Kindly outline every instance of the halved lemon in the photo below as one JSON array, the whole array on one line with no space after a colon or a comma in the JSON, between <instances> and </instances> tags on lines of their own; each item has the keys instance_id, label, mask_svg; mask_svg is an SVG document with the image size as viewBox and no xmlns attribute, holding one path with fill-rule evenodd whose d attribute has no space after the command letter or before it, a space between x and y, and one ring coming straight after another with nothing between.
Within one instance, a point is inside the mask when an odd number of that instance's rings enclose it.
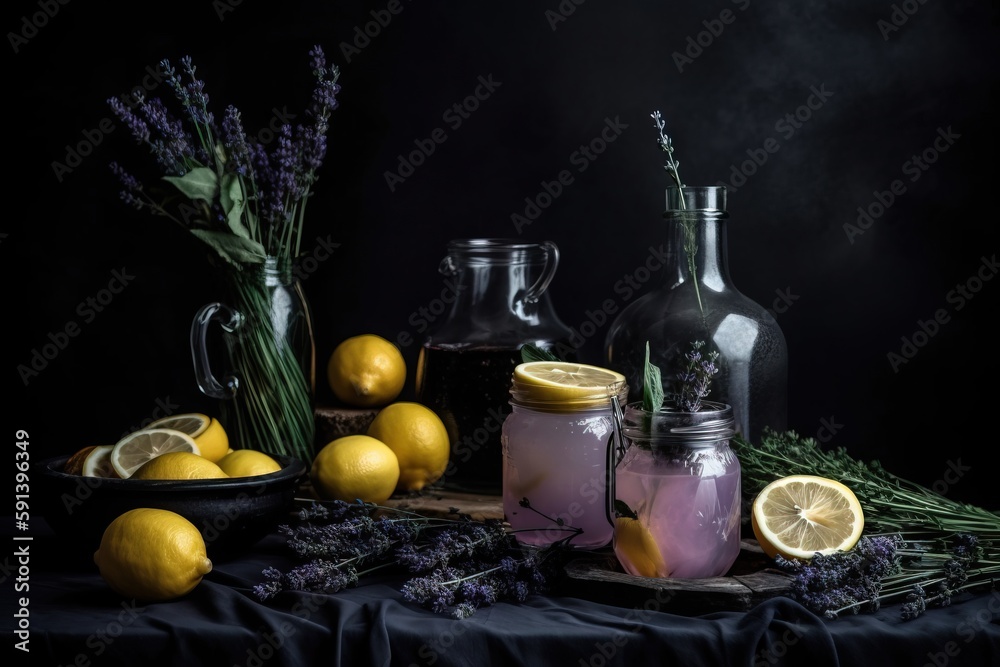
<instances>
[{"instance_id":1,"label":"halved lemon","mask_svg":"<svg viewBox=\"0 0 1000 667\"><path fill-rule=\"evenodd\" d=\"M83 462L81 470L81 474L85 476L108 478L117 478L120 476L112 464L110 458L114 445L101 445L94 448L86 457Z\"/></svg>"},{"instance_id":2,"label":"halved lemon","mask_svg":"<svg viewBox=\"0 0 1000 667\"><path fill-rule=\"evenodd\" d=\"M63 470L64 474L78 475L82 474L83 464L87 457L97 446L85 446L77 451L69 457L64 465Z\"/></svg>"},{"instance_id":3,"label":"halved lemon","mask_svg":"<svg viewBox=\"0 0 1000 667\"><path fill-rule=\"evenodd\" d=\"M110 458L111 463L120 477L126 479L145 463L167 452L187 452L201 455L199 447L191 436L179 430L160 428L146 428L128 434L112 447Z\"/></svg>"},{"instance_id":4,"label":"halved lemon","mask_svg":"<svg viewBox=\"0 0 1000 667\"><path fill-rule=\"evenodd\" d=\"M771 559L780 554L787 559L809 560L817 553L825 555L839 551L847 551L853 548L861 537L864 525L863 509L854 492L841 482L824 477L808 475L791 475L776 480L762 489L753 502L751 518L753 531L762 549Z\"/></svg>"},{"instance_id":5,"label":"halved lemon","mask_svg":"<svg viewBox=\"0 0 1000 667\"><path fill-rule=\"evenodd\" d=\"M200 450L203 457L217 463L229 450L229 443L227 434L221 423L216 418L200 413L183 413L162 418L151 423L147 428L161 428L177 430L186 433L194 439Z\"/></svg>"},{"instance_id":6,"label":"halved lemon","mask_svg":"<svg viewBox=\"0 0 1000 667\"><path fill-rule=\"evenodd\" d=\"M626 382L625 376L612 370L596 366L571 362L551 361L523 362L515 367L514 381L523 387L530 387L531 399L542 401L564 401L589 397L601 392L608 396L619 393Z\"/></svg>"},{"instance_id":7,"label":"halved lemon","mask_svg":"<svg viewBox=\"0 0 1000 667\"><path fill-rule=\"evenodd\" d=\"M637 519L626 517L618 517L615 521L613 548L617 558L622 566L630 575L646 577L668 577L669 573L658 545L647 527Z\"/></svg>"}]
</instances>

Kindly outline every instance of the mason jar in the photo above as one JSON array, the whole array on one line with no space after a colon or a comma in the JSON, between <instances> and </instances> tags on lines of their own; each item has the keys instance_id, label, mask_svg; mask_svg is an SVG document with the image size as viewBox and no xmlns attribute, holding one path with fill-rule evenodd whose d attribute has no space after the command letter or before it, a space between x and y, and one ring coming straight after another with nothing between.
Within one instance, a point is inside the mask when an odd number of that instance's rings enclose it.
<instances>
[{"instance_id":1,"label":"mason jar","mask_svg":"<svg viewBox=\"0 0 1000 667\"><path fill-rule=\"evenodd\" d=\"M640 403L628 404L624 410L623 431L627 448L615 471L615 507L624 516L616 521L615 553L623 568L632 575L652 577L701 578L725 575L739 555L741 536L741 468L738 458L730 447L730 439L735 433L732 407L727 404L703 401L700 411L689 412L666 407L654 413L643 410Z\"/></svg>"},{"instance_id":2,"label":"mason jar","mask_svg":"<svg viewBox=\"0 0 1000 667\"><path fill-rule=\"evenodd\" d=\"M515 373L510 390L511 411L503 423L501 435L503 466L503 511L515 538L526 545L543 546L562 541L570 547L595 550L612 542L614 521L612 502L614 464L617 439L611 397L616 396L620 406L624 405L629 391L625 382L619 382L592 393L567 400L546 400L537 387L519 382Z\"/></svg>"}]
</instances>

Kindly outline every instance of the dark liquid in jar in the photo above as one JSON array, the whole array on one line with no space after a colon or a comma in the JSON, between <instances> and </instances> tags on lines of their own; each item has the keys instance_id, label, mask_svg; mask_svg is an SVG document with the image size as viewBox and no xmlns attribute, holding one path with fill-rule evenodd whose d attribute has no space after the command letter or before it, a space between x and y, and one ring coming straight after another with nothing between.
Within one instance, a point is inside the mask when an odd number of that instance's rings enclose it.
<instances>
[{"instance_id":1,"label":"dark liquid in jar","mask_svg":"<svg viewBox=\"0 0 1000 667\"><path fill-rule=\"evenodd\" d=\"M435 411L447 427L451 444L451 455L448 467L440 483L445 488L468 492L499 495L502 491L502 459L500 438L503 421L511 411L509 394L514 368L522 361L519 349L489 347L479 348L465 348L441 346L426 346L421 349L417 372L417 400Z\"/></svg>"}]
</instances>

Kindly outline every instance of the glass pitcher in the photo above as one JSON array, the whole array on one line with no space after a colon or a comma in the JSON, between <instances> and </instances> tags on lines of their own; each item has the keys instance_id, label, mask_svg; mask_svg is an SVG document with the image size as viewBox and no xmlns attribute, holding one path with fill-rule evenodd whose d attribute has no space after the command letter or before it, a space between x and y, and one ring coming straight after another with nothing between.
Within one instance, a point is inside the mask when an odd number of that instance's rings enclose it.
<instances>
[{"instance_id":1,"label":"glass pitcher","mask_svg":"<svg viewBox=\"0 0 1000 667\"><path fill-rule=\"evenodd\" d=\"M476 238L450 241L438 271L455 282L455 299L445 321L425 339L419 354L416 373L416 400L434 410L446 425L451 443L451 458L441 483L443 487L468 492L500 495L502 488L502 459L500 439L502 425L510 411L509 394L514 367L521 362L520 347L527 342L550 351L569 349L570 331L555 312L548 289L558 266L560 252L553 242L536 243L494 238Z\"/></svg>"}]
</instances>

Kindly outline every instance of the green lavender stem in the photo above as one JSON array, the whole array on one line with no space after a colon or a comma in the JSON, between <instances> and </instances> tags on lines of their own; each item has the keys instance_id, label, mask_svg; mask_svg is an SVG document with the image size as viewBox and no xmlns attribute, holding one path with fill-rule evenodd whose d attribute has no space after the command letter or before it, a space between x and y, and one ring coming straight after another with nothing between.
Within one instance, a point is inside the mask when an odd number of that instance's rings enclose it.
<instances>
[{"instance_id":1,"label":"green lavender stem","mask_svg":"<svg viewBox=\"0 0 1000 667\"><path fill-rule=\"evenodd\" d=\"M227 415L227 427L240 447L257 449L266 453L295 457L305 461L312 461L315 428L310 368L302 368L311 364L313 354L311 331L278 331L272 319L272 303L271 290L254 271L248 271L230 276L238 309L246 318L239 330L238 339L230 345L230 356L241 380L235 398L222 404L223 413ZM309 325L307 321L289 325Z\"/></svg>"}]
</instances>

